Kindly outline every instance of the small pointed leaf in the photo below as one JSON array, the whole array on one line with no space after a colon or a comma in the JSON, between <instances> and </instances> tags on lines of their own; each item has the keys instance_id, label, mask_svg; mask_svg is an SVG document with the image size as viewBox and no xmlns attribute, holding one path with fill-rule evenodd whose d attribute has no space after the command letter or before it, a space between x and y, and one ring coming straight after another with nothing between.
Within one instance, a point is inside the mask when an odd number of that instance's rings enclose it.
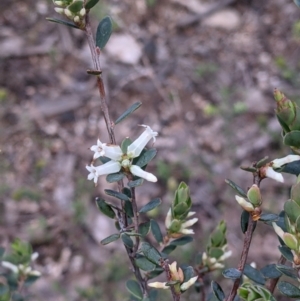
<instances>
[{"instance_id":1,"label":"small pointed leaf","mask_svg":"<svg viewBox=\"0 0 300 301\"><path fill-rule=\"evenodd\" d=\"M143 237L144 237L149 233L150 229L150 222L144 222L146 223L141 223L139 226L138 230L139 232L142 236Z\"/></svg>"},{"instance_id":2,"label":"small pointed leaf","mask_svg":"<svg viewBox=\"0 0 300 301\"><path fill-rule=\"evenodd\" d=\"M228 179L226 179L225 182L231 187L241 196L247 198L247 194L245 192L242 188L232 181Z\"/></svg>"},{"instance_id":3,"label":"small pointed leaf","mask_svg":"<svg viewBox=\"0 0 300 301\"><path fill-rule=\"evenodd\" d=\"M107 182L112 183L120 181L125 177L125 174L121 172L116 172L118 173L115 173L107 175L106 180Z\"/></svg>"},{"instance_id":4,"label":"small pointed leaf","mask_svg":"<svg viewBox=\"0 0 300 301\"><path fill-rule=\"evenodd\" d=\"M159 262L162 256L161 255L155 248L148 243L144 242L141 247L141 250L146 258L152 262L158 265L159 265Z\"/></svg>"},{"instance_id":5,"label":"small pointed leaf","mask_svg":"<svg viewBox=\"0 0 300 301\"><path fill-rule=\"evenodd\" d=\"M261 214L260 217L259 221L266 222L273 222L278 220L279 218L280 217L276 214Z\"/></svg>"},{"instance_id":6,"label":"small pointed leaf","mask_svg":"<svg viewBox=\"0 0 300 301\"><path fill-rule=\"evenodd\" d=\"M123 153L125 154L127 153L127 149L130 144L132 144L132 140L131 139L127 137L127 138L124 139L121 144L121 148Z\"/></svg>"},{"instance_id":7,"label":"small pointed leaf","mask_svg":"<svg viewBox=\"0 0 300 301\"><path fill-rule=\"evenodd\" d=\"M270 161L268 156L265 157L257 162L256 165L257 168L259 168L263 166L269 161Z\"/></svg>"},{"instance_id":8,"label":"small pointed leaf","mask_svg":"<svg viewBox=\"0 0 300 301\"><path fill-rule=\"evenodd\" d=\"M89 10L95 6L99 1L100 0L88 0L86 3L85 8Z\"/></svg>"},{"instance_id":9,"label":"small pointed leaf","mask_svg":"<svg viewBox=\"0 0 300 301\"><path fill-rule=\"evenodd\" d=\"M249 219L250 215L249 212L248 212L244 210L241 215L241 223L240 221L242 232L245 234L248 228Z\"/></svg>"},{"instance_id":10,"label":"small pointed leaf","mask_svg":"<svg viewBox=\"0 0 300 301\"><path fill-rule=\"evenodd\" d=\"M243 274L249 278L251 280L259 284L264 285L265 283L265 279L262 273L248 264L246 264L244 270Z\"/></svg>"},{"instance_id":11,"label":"small pointed leaf","mask_svg":"<svg viewBox=\"0 0 300 301\"><path fill-rule=\"evenodd\" d=\"M190 281L189 280L193 277L194 277L194 271L193 267L189 266L185 266L187 267L181 267L184 275L184 282Z\"/></svg>"},{"instance_id":12,"label":"small pointed leaf","mask_svg":"<svg viewBox=\"0 0 300 301\"><path fill-rule=\"evenodd\" d=\"M119 239L120 235L121 234L113 234L106 238L101 241L101 244L104 245L108 244Z\"/></svg>"},{"instance_id":13,"label":"small pointed leaf","mask_svg":"<svg viewBox=\"0 0 300 301\"><path fill-rule=\"evenodd\" d=\"M151 219L151 230L153 235L157 241L158 243L162 243L163 241L163 236L161 232L160 228L158 224L155 220Z\"/></svg>"},{"instance_id":14,"label":"small pointed leaf","mask_svg":"<svg viewBox=\"0 0 300 301\"><path fill-rule=\"evenodd\" d=\"M126 283L126 287L129 292L135 297L140 300L144 299L143 298L143 295L140 286L137 281L133 280L128 280Z\"/></svg>"},{"instance_id":15,"label":"small pointed leaf","mask_svg":"<svg viewBox=\"0 0 300 301\"><path fill-rule=\"evenodd\" d=\"M283 274L291 278L296 279L298 278L297 270L292 267L287 266L278 264L279 265L276 265L277 270L281 272Z\"/></svg>"},{"instance_id":16,"label":"small pointed leaf","mask_svg":"<svg viewBox=\"0 0 300 301\"><path fill-rule=\"evenodd\" d=\"M130 181L127 183L128 187L132 187L130 188L141 186L143 184L144 180L140 178L141 179L133 180L135 181Z\"/></svg>"},{"instance_id":17,"label":"small pointed leaf","mask_svg":"<svg viewBox=\"0 0 300 301\"><path fill-rule=\"evenodd\" d=\"M124 207L126 213L128 217L132 217L134 216L133 212L132 203L130 201L126 201Z\"/></svg>"},{"instance_id":18,"label":"small pointed leaf","mask_svg":"<svg viewBox=\"0 0 300 301\"><path fill-rule=\"evenodd\" d=\"M271 279L275 279L278 278L283 274L276 268L276 264L271 264L267 265L259 271L264 275L265 278Z\"/></svg>"},{"instance_id":19,"label":"small pointed leaf","mask_svg":"<svg viewBox=\"0 0 300 301\"><path fill-rule=\"evenodd\" d=\"M281 281L277 286L278 290L283 294L289 297L294 298L300 297L300 290L299 288L295 286L290 283L283 281Z\"/></svg>"},{"instance_id":20,"label":"small pointed leaf","mask_svg":"<svg viewBox=\"0 0 300 301\"><path fill-rule=\"evenodd\" d=\"M110 37L112 32L112 21L110 17L108 16L106 16L103 20L102 19L98 25L96 35L96 46L100 48L101 49L103 49Z\"/></svg>"},{"instance_id":21,"label":"small pointed leaf","mask_svg":"<svg viewBox=\"0 0 300 301\"><path fill-rule=\"evenodd\" d=\"M171 245L176 245L176 246L180 245L184 245L189 243L193 241L193 237L191 236L184 236L182 237L181 237L172 241L170 244Z\"/></svg>"},{"instance_id":22,"label":"small pointed leaf","mask_svg":"<svg viewBox=\"0 0 300 301\"><path fill-rule=\"evenodd\" d=\"M300 173L300 161L298 160L299 161L295 161L287 164L283 166L280 170L280 172L283 172L291 174L298 176Z\"/></svg>"},{"instance_id":23,"label":"small pointed leaf","mask_svg":"<svg viewBox=\"0 0 300 301\"><path fill-rule=\"evenodd\" d=\"M162 253L166 255L168 255L175 250L177 246L175 245L170 244L170 245L167 246L163 248Z\"/></svg>"},{"instance_id":24,"label":"small pointed leaf","mask_svg":"<svg viewBox=\"0 0 300 301\"><path fill-rule=\"evenodd\" d=\"M126 201L130 201L129 197L128 196L124 194L113 190L107 189L104 190L106 194L121 200Z\"/></svg>"},{"instance_id":25,"label":"small pointed leaf","mask_svg":"<svg viewBox=\"0 0 300 301\"><path fill-rule=\"evenodd\" d=\"M225 297L225 295L221 287L217 282L213 281L212 281L211 285L212 289L214 295L218 301L224 301Z\"/></svg>"},{"instance_id":26,"label":"small pointed leaf","mask_svg":"<svg viewBox=\"0 0 300 301\"><path fill-rule=\"evenodd\" d=\"M78 1L74 1L73 3L68 6L68 9L73 13L78 13L83 7L83 1L79 0Z\"/></svg>"},{"instance_id":27,"label":"small pointed leaf","mask_svg":"<svg viewBox=\"0 0 300 301\"><path fill-rule=\"evenodd\" d=\"M137 161L136 163L135 161L135 165L140 166L138 167L143 167L147 165L155 156L157 152L157 150L153 148L151 149L150 149L141 154Z\"/></svg>"},{"instance_id":28,"label":"small pointed leaf","mask_svg":"<svg viewBox=\"0 0 300 301\"><path fill-rule=\"evenodd\" d=\"M137 102L135 103L128 108L115 122L115 124L117 124L124 120L125 119L132 113L139 108L142 104L141 102Z\"/></svg>"},{"instance_id":29,"label":"small pointed leaf","mask_svg":"<svg viewBox=\"0 0 300 301\"><path fill-rule=\"evenodd\" d=\"M105 202L105 200L98 198L96 198L96 204L99 210L104 214L109 217L113 219L114 217L115 219L115 213L113 209Z\"/></svg>"},{"instance_id":30,"label":"small pointed leaf","mask_svg":"<svg viewBox=\"0 0 300 301\"><path fill-rule=\"evenodd\" d=\"M125 246L127 246L129 248L133 248L134 244L131 238L126 233L122 233L121 236L121 238Z\"/></svg>"},{"instance_id":31,"label":"small pointed leaf","mask_svg":"<svg viewBox=\"0 0 300 301\"><path fill-rule=\"evenodd\" d=\"M78 29L80 29L79 27L74 24L74 23L58 19L54 18L51 18L47 17L46 20L48 20L48 21L64 25L70 27Z\"/></svg>"},{"instance_id":32,"label":"small pointed leaf","mask_svg":"<svg viewBox=\"0 0 300 301\"><path fill-rule=\"evenodd\" d=\"M285 135L283 140L284 144L288 146L292 146L298 148L300 148L300 132L299 130L295 130L290 132Z\"/></svg>"},{"instance_id":33,"label":"small pointed leaf","mask_svg":"<svg viewBox=\"0 0 300 301\"><path fill-rule=\"evenodd\" d=\"M231 268L224 270L222 273L225 278L234 279L232 280L239 279L241 277L242 273L238 269L234 268Z\"/></svg>"},{"instance_id":34,"label":"small pointed leaf","mask_svg":"<svg viewBox=\"0 0 300 301\"><path fill-rule=\"evenodd\" d=\"M279 248L278 246L279 250L281 253L288 261L293 262L293 255L290 249L286 246L279 246Z\"/></svg>"},{"instance_id":35,"label":"small pointed leaf","mask_svg":"<svg viewBox=\"0 0 300 301\"><path fill-rule=\"evenodd\" d=\"M160 198L155 198L153 199L139 210L140 213L144 213L152 210L160 205L162 201L161 200Z\"/></svg>"},{"instance_id":36,"label":"small pointed leaf","mask_svg":"<svg viewBox=\"0 0 300 301\"><path fill-rule=\"evenodd\" d=\"M149 272L149 271L153 271L156 267L156 264L155 264L150 261L145 257L144 256L140 256L136 258L135 261L136 264L141 270Z\"/></svg>"}]
</instances>

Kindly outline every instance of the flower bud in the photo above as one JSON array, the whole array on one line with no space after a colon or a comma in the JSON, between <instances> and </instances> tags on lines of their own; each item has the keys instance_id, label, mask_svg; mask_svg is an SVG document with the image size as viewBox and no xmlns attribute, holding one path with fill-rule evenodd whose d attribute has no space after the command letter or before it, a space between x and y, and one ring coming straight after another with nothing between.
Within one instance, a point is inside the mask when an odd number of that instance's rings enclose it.
<instances>
[{"instance_id":1,"label":"flower bud","mask_svg":"<svg viewBox=\"0 0 300 301\"><path fill-rule=\"evenodd\" d=\"M184 220L187 216L189 212L192 205L189 188L184 182L181 182L178 188L175 193L175 197L172 204L172 213L175 219L176 218L182 220Z\"/></svg>"},{"instance_id":2,"label":"flower bud","mask_svg":"<svg viewBox=\"0 0 300 301\"><path fill-rule=\"evenodd\" d=\"M251 203L247 201L243 198L239 196L235 195L237 196L235 196L236 200L243 209L248 212L252 212L254 211L254 207Z\"/></svg>"},{"instance_id":3,"label":"flower bud","mask_svg":"<svg viewBox=\"0 0 300 301\"><path fill-rule=\"evenodd\" d=\"M57 13L62 14L64 14L64 9L62 8L55 7L54 9Z\"/></svg>"},{"instance_id":4,"label":"flower bud","mask_svg":"<svg viewBox=\"0 0 300 301\"><path fill-rule=\"evenodd\" d=\"M260 206L262 202L262 199L259 187L255 184L253 184L251 188L248 190L247 195L249 201L256 207Z\"/></svg>"}]
</instances>

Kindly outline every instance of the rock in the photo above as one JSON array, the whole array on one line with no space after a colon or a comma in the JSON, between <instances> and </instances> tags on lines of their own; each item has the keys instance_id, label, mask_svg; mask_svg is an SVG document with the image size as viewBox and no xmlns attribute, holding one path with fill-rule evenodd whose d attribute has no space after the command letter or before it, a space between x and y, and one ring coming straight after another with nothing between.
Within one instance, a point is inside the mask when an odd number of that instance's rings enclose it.
<instances>
[{"instance_id":1,"label":"rock","mask_svg":"<svg viewBox=\"0 0 300 301\"><path fill-rule=\"evenodd\" d=\"M127 64L134 65L138 63L142 55L142 51L141 47L138 43L131 35L125 34L114 34L110 39L108 43L105 48L106 52L113 58L125 64Z\"/></svg>"},{"instance_id":2,"label":"rock","mask_svg":"<svg viewBox=\"0 0 300 301\"><path fill-rule=\"evenodd\" d=\"M210 27L219 28L227 30L232 30L236 29L240 26L241 20L239 13L236 10L232 9L225 9L218 12L217 12L203 21L203 24Z\"/></svg>"}]
</instances>

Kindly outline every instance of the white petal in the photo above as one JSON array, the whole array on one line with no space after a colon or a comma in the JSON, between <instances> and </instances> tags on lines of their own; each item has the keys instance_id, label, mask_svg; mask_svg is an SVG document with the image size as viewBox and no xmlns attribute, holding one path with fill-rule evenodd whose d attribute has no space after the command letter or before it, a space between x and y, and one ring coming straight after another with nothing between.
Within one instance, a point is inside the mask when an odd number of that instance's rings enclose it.
<instances>
[{"instance_id":1,"label":"white petal","mask_svg":"<svg viewBox=\"0 0 300 301\"><path fill-rule=\"evenodd\" d=\"M152 139L153 139L155 143L155 138L158 134L158 133L153 131L149 126L143 125L142 126L146 127L145 131L131 144L128 146L127 151L127 155L131 158L133 158L138 157L148 142Z\"/></svg>"},{"instance_id":2,"label":"white petal","mask_svg":"<svg viewBox=\"0 0 300 301\"><path fill-rule=\"evenodd\" d=\"M273 160L272 163L273 163L272 167L275 168L279 168L284 165L288 163L295 162L293 161L298 161L300 160L300 156L298 155L288 155L288 156L278 159Z\"/></svg>"},{"instance_id":3,"label":"white petal","mask_svg":"<svg viewBox=\"0 0 300 301\"><path fill-rule=\"evenodd\" d=\"M180 287L181 290L184 291L186 290L196 282L198 278L198 276L194 276L196 277L193 277L186 282L183 283Z\"/></svg>"},{"instance_id":4,"label":"white petal","mask_svg":"<svg viewBox=\"0 0 300 301\"><path fill-rule=\"evenodd\" d=\"M165 222L165 226L167 230L171 225L172 221L172 213L170 208L169 210L166 217Z\"/></svg>"},{"instance_id":5,"label":"white petal","mask_svg":"<svg viewBox=\"0 0 300 301\"><path fill-rule=\"evenodd\" d=\"M275 222L272 222L272 225L277 235L283 240L284 232Z\"/></svg>"},{"instance_id":6,"label":"white petal","mask_svg":"<svg viewBox=\"0 0 300 301\"><path fill-rule=\"evenodd\" d=\"M172 275L177 279L176 275L177 276L178 275L177 268L177 262L175 261L171 264L169 264L169 268Z\"/></svg>"},{"instance_id":7,"label":"white petal","mask_svg":"<svg viewBox=\"0 0 300 301\"><path fill-rule=\"evenodd\" d=\"M197 213L195 212L189 212L187 216L188 218L194 215L195 214Z\"/></svg>"},{"instance_id":8,"label":"white petal","mask_svg":"<svg viewBox=\"0 0 300 301\"><path fill-rule=\"evenodd\" d=\"M33 270L28 274L32 276L37 276L37 277L41 276L41 273L40 272L36 270Z\"/></svg>"},{"instance_id":9,"label":"white petal","mask_svg":"<svg viewBox=\"0 0 300 301\"><path fill-rule=\"evenodd\" d=\"M198 218L194 218L192 219L191 219L183 223L182 222L181 229L183 229L187 228L195 224L198 220Z\"/></svg>"},{"instance_id":10,"label":"white petal","mask_svg":"<svg viewBox=\"0 0 300 301\"><path fill-rule=\"evenodd\" d=\"M254 207L251 203L247 201L242 197L236 195L235 198L236 200L243 209L249 212L250 212L254 211Z\"/></svg>"},{"instance_id":11,"label":"white petal","mask_svg":"<svg viewBox=\"0 0 300 301\"><path fill-rule=\"evenodd\" d=\"M223 261L230 257L231 257L232 253L232 251L230 250L226 252L217 260L222 261Z\"/></svg>"},{"instance_id":12,"label":"white petal","mask_svg":"<svg viewBox=\"0 0 300 301\"><path fill-rule=\"evenodd\" d=\"M100 156L104 156L105 154L105 152L103 148L106 144L107 143L102 143L98 138L97 143L97 144L92 146L91 148L90 146L90 150L96 153L94 154L93 159L96 159L100 157Z\"/></svg>"},{"instance_id":13,"label":"white petal","mask_svg":"<svg viewBox=\"0 0 300 301\"><path fill-rule=\"evenodd\" d=\"M184 229L180 230L180 233L187 235L191 234L195 234L193 230L191 229Z\"/></svg>"},{"instance_id":14,"label":"white petal","mask_svg":"<svg viewBox=\"0 0 300 301\"><path fill-rule=\"evenodd\" d=\"M94 180L95 185L96 184L98 180L98 176L96 168L92 165L90 166L86 166L86 169L90 172L88 176L87 177L88 180Z\"/></svg>"},{"instance_id":15,"label":"white petal","mask_svg":"<svg viewBox=\"0 0 300 301\"><path fill-rule=\"evenodd\" d=\"M105 156L111 159L112 160L116 161L120 161L122 158L123 153L120 147L121 146L115 145L103 145L103 149L105 153Z\"/></svg>"},{"instance_id":16,"label":"white petal","mask_svg":"<svg viewBox=\"0 0 300 301\"><path fill-rule=\"evenodd\" d=\"M31 256L31 261L35 261L38 257L40 255L36 252L34 252Z\"/></svg>"},{"instance_id":17,"label":"white petal","mask_svg":"<svg viewBox=\"0 0 300 301\"><path fill-rule=\"evenodd\" d=\"M16 274L18 274L19 270L17 266L11 263L6 261L2 261L2 266L8 269L9 269Z\"/></svg>"},{"instance_id":18,"label":"white petal","mask_svg":"<svg viewBox=\"0 0 300 301\"><path fill-rule=\"evenodd\" d=\"M119 172L121 168L121 164L119 162L113 161L112 160L102 165L95 167L97 175L98 176L114 173Z\"/></svg>"},{"instance_id":19,"label":"white petal","mask_svg":"<svg viewBox=\"0 0 300 301\"><path fill-rule=\"evenodd\" d=\"M165 282L151 282L153 283L148 283L148 286L156 288L167 289L171 288L165 284L167 283Z\"/></svg>"},{"instance_id":20,"label":"white petal","mask_svg":"<svg viewBox=\"0 0 300 301\"><path fill-rule=\"evenodd\" d=\"M282 183L284 182L284 180L282 174L277 172L272 169L274 168L268 167L265 170L265 174L267 178L270 178Z\"/></svg>"},{"instance_id":21,"label":"white petal","mask_svg":"<svg viewBox=\"0 0 300 301\"><path fill-rule=\"evenodd\" d=\"M157 178L152 174L148 172L145 171L138 166L136 165L132 165L130 168L130 170L132 174L145 179L151 182L157 182Z\"/></svg>"},{"instance_id":22,"label":"white petal","mask_svg":"<svg viewBox=\"0 0 300 301\"><path fill-rule=\"evenodd\" d=\"M225 267L224 264L218 263L219 262L215 263L212 267L214 269L223 269Z\"/></svg>"}]
</instances>

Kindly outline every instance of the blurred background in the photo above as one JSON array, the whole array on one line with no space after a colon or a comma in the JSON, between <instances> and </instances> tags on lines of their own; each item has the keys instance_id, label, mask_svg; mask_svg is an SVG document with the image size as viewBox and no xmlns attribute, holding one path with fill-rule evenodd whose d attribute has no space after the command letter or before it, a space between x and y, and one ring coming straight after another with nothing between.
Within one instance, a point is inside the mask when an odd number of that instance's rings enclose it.
<instances>
[{"instance_id":1,"label":"blurred background","mask_svg":"<svg viewBox=\"0 0 300 301\"><path fill-rule=\"evenodd\" d=\"M228 225L228 246L234 253L227 266L236 267L241 251L243 238L239 224L241 210L236 203L233 190L223 181L228 177L246 190L252 183L252 176L238 168L268 155L272 159L284 156L290 151L281 144L280 127L274 115L273 89L277 87L293 100L299 99L300 11L291 0L262 1L258 0L120 0L100 1L92 12L94 32L99 21L108 13L114 20L114 31L101 56L102 70L113 121L136 101L142 101L142 107L115 128L118 144L127 136L134 140L142 131L138 124L147 124L160 133L155 146L159 150L156 158L147 169L159 178L158 184L146 183L138 191L138 203L141 207L154 197L161 197L163 202L157 211L151 213L162 225L179 181L186 181L190 187L199 222L194 228L196 233L194 242L172 253L171 260L191 264L197 252L204 251L208 236L220 220L225 219ZM100 178L97 188L86 178L88 173L85 166L91 162L93 153L88 149L99 138L104 142L108 140L94 77L86 74L86 70L93 67L84 32L46 21L46 17L61 18L54 12L51 0L1 0L0 5L0 207L0 243L6 247L17 237L30 242L40 255L36 267L44 275L31 289L31 300L79 301L84 300L127 300L124 283L132 274L122 246L118 241L103 247L99 241L116 232L113 222L97 212L94 199L103 194L104 188L115 188ZM255 259L258 268L277 261L279 255L277 238L268 226L259 223L249 257L249 263ZM282 185L266 179L262 184L265 211L279 213L289 194L289 187L294 181L293 176L285 176L286 182ZM186 300L199 300L199 296L191 290L186 294ZM227 293L231 284L227 279L222 286Z\"/></svg>"}]
</instances>

